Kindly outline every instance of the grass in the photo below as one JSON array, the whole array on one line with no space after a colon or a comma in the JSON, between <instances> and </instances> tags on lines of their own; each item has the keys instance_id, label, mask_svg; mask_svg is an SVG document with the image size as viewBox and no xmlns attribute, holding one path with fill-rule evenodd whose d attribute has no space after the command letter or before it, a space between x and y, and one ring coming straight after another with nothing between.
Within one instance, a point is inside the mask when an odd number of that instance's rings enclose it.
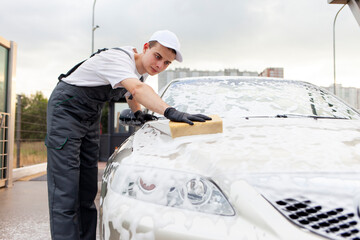
<instances>
[{"instance_id":1,"label":"grass","mask_svg":"<svg viewBox=\"0 0 360 240\"><path fill-rule=\"evenodd\" d=\"M22 167L36 164L43 163L47 161L47 151L46 146L45 146L43 141L39 142L22 142L20 146L20 167ZM17 146L15 143L14 150L14 155L13 168L17 168Z\"/></svg>"}]
</instances>

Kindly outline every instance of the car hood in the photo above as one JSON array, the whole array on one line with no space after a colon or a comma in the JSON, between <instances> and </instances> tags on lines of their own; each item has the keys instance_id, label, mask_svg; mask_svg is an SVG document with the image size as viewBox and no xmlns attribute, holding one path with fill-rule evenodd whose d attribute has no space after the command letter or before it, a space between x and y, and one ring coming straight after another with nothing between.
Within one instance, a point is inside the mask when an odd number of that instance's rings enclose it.
<instances>
[{"instance_id":1,"label":"car hood","mask_svg":"<svg viewBox=\"0 0 360 240\"><path fill-rule=\"evenodd\" d=\"M162 120L145 124L133 137L132 148L132 154L123 160L127 162L154 167L175 169L193 172L207 176L211 176L221 173L238 173L295 172L352 172L360 170L360 121L354 120L297 118L286 119L268 118L251 118L249 119L223 119L223 133L181 137L173 139L169 133L168 120Z\"/></svg>"}]
</instances>

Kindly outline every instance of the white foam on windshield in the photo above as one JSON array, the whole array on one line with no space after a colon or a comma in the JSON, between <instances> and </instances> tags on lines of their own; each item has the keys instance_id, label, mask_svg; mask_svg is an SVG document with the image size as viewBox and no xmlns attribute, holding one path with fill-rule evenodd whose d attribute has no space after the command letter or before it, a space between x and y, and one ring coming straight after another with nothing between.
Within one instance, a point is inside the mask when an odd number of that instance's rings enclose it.
<instances>
[{"instance_id":1,"label":"white foam on windshield","mask_svg":"<svg viewBox=\"0 0 360 240\"><path fill-rule=\"evenodd\" d=\"M279 114L290 114L313 115L332 117L359 118L357 114L347 106L327 92L307 83L297 82L293 81L279 80L274 81L254 79L231 79L211 81L205 78L197 80L186 80L175 82L167 89L163 97L164 101L181 111L192 113L218 114L224 117L230 116L235 114L238 116L273 116Z\"/></svg>"}]
</instances>

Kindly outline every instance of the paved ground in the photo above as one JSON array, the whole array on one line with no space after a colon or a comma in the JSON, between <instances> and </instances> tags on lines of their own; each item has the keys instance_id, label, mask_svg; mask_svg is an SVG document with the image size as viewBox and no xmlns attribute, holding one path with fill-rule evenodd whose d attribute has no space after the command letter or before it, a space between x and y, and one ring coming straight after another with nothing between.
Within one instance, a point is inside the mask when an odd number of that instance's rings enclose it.
<instances>
[{"instance_id":1,"label":"paved ground","mask_svg":"<svg viewBox=\"0 0 360 240\"><path fill-rule=\"evenodd\" d=\"M48 207L47 190L46 173L41 173L41 174L30 176L19 181L14 182L14 186L11 188L0 188L0 240L43 240L50 239L49 224ZM96 200L96 205L99 206L100 180L106 163L100 161L99 166L99 191Z\"/></svg>"}]
</instances>

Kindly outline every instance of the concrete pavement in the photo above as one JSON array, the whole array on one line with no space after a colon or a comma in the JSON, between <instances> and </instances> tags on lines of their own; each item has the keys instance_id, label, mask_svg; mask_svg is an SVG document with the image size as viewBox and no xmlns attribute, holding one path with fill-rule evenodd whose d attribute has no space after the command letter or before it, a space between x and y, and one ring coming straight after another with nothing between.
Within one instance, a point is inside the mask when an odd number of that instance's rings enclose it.
<instances>
[{"instance_id":1,"label":"concrete pavement","mask_svg":"<svg viewBox=\"0 0 360 240\"><path fill-rule=\"evenodd\" d=\"M0 240L43 240L50 239L47 190L46 172L42 172L34 175L25 177L15 181L12 188L0 188ZM99 188L96 200L97 208L99 205L100 182L102 174L106 165L106 162L99 162L98 184ZM97 238L99 240L99 230Z\"/></svg>"}]
</instances>

